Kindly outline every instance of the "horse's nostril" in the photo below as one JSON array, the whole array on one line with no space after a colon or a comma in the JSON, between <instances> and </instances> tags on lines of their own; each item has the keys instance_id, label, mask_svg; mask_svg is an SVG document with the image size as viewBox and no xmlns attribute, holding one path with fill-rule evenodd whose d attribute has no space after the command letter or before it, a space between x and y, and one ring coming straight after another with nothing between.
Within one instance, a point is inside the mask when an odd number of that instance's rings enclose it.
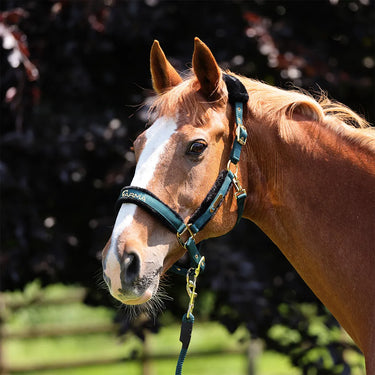
<instances>
[{"instance_id":1,"label":"horse's nostril","mask_svg":"<svg viewBox=\"0 0 375 375\"><path fill-rule=\"evenodd\" d=\"M135 253L129 253L124 260L124 279L126 284L130 284L134 282L139 275L140 269L140 261L139 256Z\"/></svg>"}]
</instances>

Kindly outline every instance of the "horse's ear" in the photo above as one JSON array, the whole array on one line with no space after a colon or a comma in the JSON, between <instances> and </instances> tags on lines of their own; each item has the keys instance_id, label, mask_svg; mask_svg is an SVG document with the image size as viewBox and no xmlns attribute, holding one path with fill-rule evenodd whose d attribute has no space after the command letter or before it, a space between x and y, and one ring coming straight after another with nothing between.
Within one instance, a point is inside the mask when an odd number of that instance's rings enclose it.
<instances>
[{"instance_id":1,"label":"horse's ear","mask_svg":"<svg viewBox=\"0 0 375 375\"><path fill-rule=\"evenodd\" d=\"M201 90L204 95L211 99L214 99L215 94L218 90L221 77L221 71L213 55L210 50L205 43L203 43L200 39L196 37L195 42L193 58L193 70L199 81Z\"/></svg>"},{"instance_id":2,"label":"horse's ear","mask_svg":"<svg viewBox=\"0 0 375 375\"><path fill-rule=\"evenodd\" d=\"M155 40L152 46L150 56L150 66L152 78L153 87L155 91L159 94L164 92L174 86L178 85L183 80L177 72L168 61L157 40Z\"/></svg>"}]
</instances>

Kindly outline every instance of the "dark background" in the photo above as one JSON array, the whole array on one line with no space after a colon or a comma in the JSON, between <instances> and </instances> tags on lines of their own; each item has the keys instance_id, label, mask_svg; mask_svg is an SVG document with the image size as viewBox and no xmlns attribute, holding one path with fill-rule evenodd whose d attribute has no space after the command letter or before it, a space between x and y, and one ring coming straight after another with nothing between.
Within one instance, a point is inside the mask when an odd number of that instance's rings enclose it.
<instances>
[{"instance_id":1,"label":"dark background","mask_svg":"<svg viewBox=\"0 0 375 375\"><path fill-rule=\"evenodd\" d=\"M182 72L191 66L194 36L198 36L211 48L219 64L238 73L286 88L298 86L313 92L327 91L331 97L344 103L373 123L375 118L374 93L374 4L371 0L335 1L160 1L156 0L134 1L99 0L75 1L2 1L1 5L1 157L0 166L1 188L1 290L14 290L37 278L45 284L53 282L78 283L89 288L88 303L113 305L113 300L99 287L101 250L110 235L115 216L114 204L121 187L130 182L134 169L134 161L130 148L138 132L145 127L147 106L142 105L150 94L149 53L153 40L158 39L173 65ZM342 356L347 344L333 340L324 343L308 330L311 316L301 307L305 303L314 304L314 315L320 315L329 330L337 324L309 290L274 245L251 223L243 222L235 231L221 239L208 241L203 251L207 259L207 272L199 279L200 299L210 296L208 318L221 321L232 332L241 324L246 324L252 336L264 339L267 346L289 354L294 364L313 374L351 373ZM175 299L166 306L179 318L187 307L183 280L168 276L169 292ZM269 328L278 323L300 332L300 341L293 342L271 339ZM320 357L312 360L308 352L320 347L333 358L328 368ZM142 336L142 329L156 330L158 323L136 328L122 317L123 330L132 329Z\"/></svg>"}]
</instances>

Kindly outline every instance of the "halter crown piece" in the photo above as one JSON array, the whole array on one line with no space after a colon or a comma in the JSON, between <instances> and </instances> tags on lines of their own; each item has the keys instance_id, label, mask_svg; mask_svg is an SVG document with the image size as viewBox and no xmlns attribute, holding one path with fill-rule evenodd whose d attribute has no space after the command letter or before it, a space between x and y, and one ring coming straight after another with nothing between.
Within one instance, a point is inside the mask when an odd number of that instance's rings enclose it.
<instances>
[{"instance_id":1,"label":"halter crown piece","mask_svg":"<svg viewBox=\"0 0 375 375\"><path fill-rule=\"evenodd\" d=\"M238 79L231 75L223 74L223 78L227 86L229 103L233 106L235 112L236 126L236 133L226 170L221 171L211 189L201 204L189 219L188 223L185 223L181 216L147 189L131 186L124 187L121 192L116 204L118 209L123 203L133 203L146 210L164 223L166 227L177 235L178 242L186 249L190 257L191 268L182 268L176 264L171 267L172 271L186 277L187 283L186 287L190 299L187 313L183 316L180 339L182 346L176 369L176 375L181 375L182 367L190 341L194 317L192 313L196 296L196 282L200 271L205 269L205 259L200 253L195 240L196 234L208 223L218 210L233 185L237 204L237 225L242 217L246 195L245 189L241 187L237 175L242 146L246 145L247 132L243 124L243 104L248 102L249 97L245 87Z\"/></svg>"}]
</instances>

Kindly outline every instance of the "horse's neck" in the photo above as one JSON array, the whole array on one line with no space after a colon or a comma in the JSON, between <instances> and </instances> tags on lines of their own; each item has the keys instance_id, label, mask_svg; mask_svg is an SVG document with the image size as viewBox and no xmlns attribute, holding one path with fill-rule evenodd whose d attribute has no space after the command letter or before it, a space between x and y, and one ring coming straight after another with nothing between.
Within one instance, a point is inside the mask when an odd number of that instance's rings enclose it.
<instances>
[{"instance_id":1,"label":"horse's neck","mask_svg":"<svg viewBox=\"0 0 375 375\"><path fill-rule=\"evenodd\" d=\"M374 272L375 266L375 156L358 146L354 146L332 129L319 124L297 121L292 125L295 129L295 135L291 141L285 142L275 135L267 134L273 148L268 150L264 144L259 151L267 155L267 167L263 174L262 167L258 165L259 181L258 191L263 191L259 196L261 201L253 206L262 207L262 214L247 212L248 217L257 223L276 244L312 289L363 349L369 345L364 340L360 320L370 323L367 318L371 315L375 324L374 298L375 288ZM260 160L265 158L255 155L255 159ZM249 171L250 180L253 174Z\"/></svg>"}]
</instances>

